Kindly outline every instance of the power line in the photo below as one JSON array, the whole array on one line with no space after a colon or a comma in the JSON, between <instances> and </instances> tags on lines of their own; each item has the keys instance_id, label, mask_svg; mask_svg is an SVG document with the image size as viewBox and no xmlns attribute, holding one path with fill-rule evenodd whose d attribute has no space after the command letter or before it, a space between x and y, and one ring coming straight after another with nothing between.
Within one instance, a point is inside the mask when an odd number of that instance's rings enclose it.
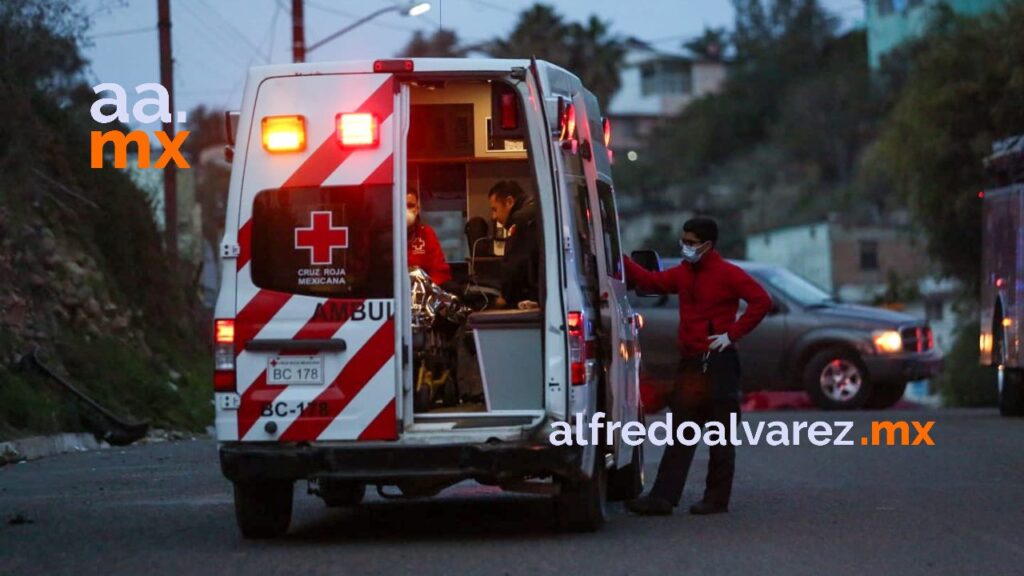
<instances>
[{"instance_id":1,"label":"power line","mask_svg":"<svg viewBox=\"0 0 1024 576\"><path fill-rule=\"evenodd\" d=\"M518 15L520 11L496 4L486 0L467 0L472 3L493 10L509 14L513 14Z\"/></svg>"},{"instance_id":2,"label":"power line","mask_svg":"<svg viewBox=\"0 0 1024 576\"><path fill-rule=\"evenodd\" d=\"M136 34L147 32L156 32L158 28L149 26L147 27L135 28L94 34L90 37L93 39L112 37Z\"/></svg>"},{"instance_id":3,"label":"power line","mask_svg":"<svg viewBox=\"0 0 1024 576\"><path fill-rule=\"evenodd\" d=\"M346 11L307 0L306 5L313 7L319 10L353 19L361 19L363 16ZM372 20L366 24L395 30L416 32L422 30L422 27L415 27L405 26Z\"/></svg>"},{"instance_id":4,"label":"power line","mask_svg":"<svg viewBox=\"0 0 1024 576\"><path fill-rule=\"evenodd\" d=\"M232 23L225 18L216 10L207 3L206 0L198 0L213 17L217 19L238 38L260 56L265 63L269 61L269 57L260 52L260 48L255 45Z\"/></svg>"},{"instance_id":5,"label":"power line","mask_svg":"<svg viewBox=\"0 0 1024 576\"><path fill-rule=\"evenodd\" d=\"M269 35L269 47L268 52L271 60L273 57L273 47L276 36L276 24L279 14L283 11L287 11L282 5L281 0L278 0L275 4L275 9L271 19L270 25L267 32L264 36L265 40L261 42L261 46L265 41ZM228 109L229 101L232 97L236 93L245 77L244 73L238 77L230 90L226 93L222 102L221 108Z\"/></svg>"},{"instance_id":6,"label":"power line","mask_svg":"<svg viewBox=\"0 0 1024 576\"><path fill-rule=\"evenodd\" d=\"M247 65L247 60L251 55L249 51L244 55L240 55L237 51L238 45L226 40L218 29L204 19L201 15L194 11L189 3L185 2L178 4L185 8L185 12L189 14L199 26L205 29L207 34L198 33L201 38L214 48L214 52L222 56L222 58L230 58L235 65L240 66Z\"/></svg>"}]
</instances>

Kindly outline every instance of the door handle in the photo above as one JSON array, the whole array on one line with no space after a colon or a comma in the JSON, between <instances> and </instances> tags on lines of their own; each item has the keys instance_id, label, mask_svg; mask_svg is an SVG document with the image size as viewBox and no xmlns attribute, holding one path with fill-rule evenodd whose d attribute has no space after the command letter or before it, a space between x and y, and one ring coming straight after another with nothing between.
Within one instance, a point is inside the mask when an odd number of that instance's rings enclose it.
<instances>
[{"instance_id":1,"label":"door handle","mask_svg":"<svg viewBox=\"0 0 1024 576\"><path fill-rule=\"evenodd\" d=\"M245 350L254 351L280 351L313 350L341 352L347 349L346 341L340 339L312 339L304 340L282 339L254 339L249 341L245 345Z\"/></svg>"}]
</instances>

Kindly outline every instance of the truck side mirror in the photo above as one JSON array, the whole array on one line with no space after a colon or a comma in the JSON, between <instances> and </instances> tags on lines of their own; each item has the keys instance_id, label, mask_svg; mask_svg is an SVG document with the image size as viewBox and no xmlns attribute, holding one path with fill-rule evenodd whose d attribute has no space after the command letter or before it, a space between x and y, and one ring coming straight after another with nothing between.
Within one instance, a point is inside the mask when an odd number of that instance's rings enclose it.
<instances>
[{"instance_id":1,"label":"truck side mirror","mask_svg":"<svg viewBox=\"0 0 1024 576\"><path fill-rule=\"evenodd\" d=\"M662 269L660 258L657 252L653 250L638 250L631 252L631 259L645 269L652 271L661 271Z\"/></svg>"},{"instance_id":2,"label":"truck side mirror","mask_svg":"<svg viewBox=\"0 0 1024 576\"><path fill-rule=\"evenodd\" d=\"M632 260L642 267L650 271L658 272L662 271L661 261L657 252L653 250L637 250L630 253ZM638 287L634 287L634 293L640 297L647 297L656 295L646 292Z\"/></svg>"}]
</instances>

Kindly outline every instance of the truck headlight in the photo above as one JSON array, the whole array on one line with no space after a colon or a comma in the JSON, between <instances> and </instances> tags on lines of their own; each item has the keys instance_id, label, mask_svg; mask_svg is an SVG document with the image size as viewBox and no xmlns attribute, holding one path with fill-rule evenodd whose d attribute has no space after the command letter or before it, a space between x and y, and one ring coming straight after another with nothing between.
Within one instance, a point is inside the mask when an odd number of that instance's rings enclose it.
<instances>
[{"instance_id":1,"label":"truck headlight","mask_svg":"<svg viewBox=\"0 0 1024 576\"><path fill-rule=\"evenodd\" d=\"M873 341L877 350L881 353L895 354L901 352L903 348L902 338L898 331L894 330L886 330L882 331L877 331L873 332Z\"/></svg>"}]
</instances>

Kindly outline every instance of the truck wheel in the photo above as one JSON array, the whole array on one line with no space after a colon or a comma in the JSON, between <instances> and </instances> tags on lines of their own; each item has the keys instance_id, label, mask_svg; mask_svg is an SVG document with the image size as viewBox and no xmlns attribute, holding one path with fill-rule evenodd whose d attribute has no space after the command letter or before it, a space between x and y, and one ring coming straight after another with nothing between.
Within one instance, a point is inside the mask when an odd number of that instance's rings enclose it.
<instances>
[{"instance_id":1,"label":"truck wheel","mask_svg":"<svg viewBox=\"0 0 1024 576\"><path fill-rule=\"evenodd\" d=\"M873 394L868 398L865 404L865 408L870 409L886 409L892 406L902 399L906 389L907 383L902 383L890 384L883 386L879 386L875 387Z\"/></svg>"},{"instance_id":2,"label":"truck wheel","mask_svg":"<svg viewBox=\"0 0 1024 576\"><path fill-rule=\"evenodd\" d=\"M291 481L281 481L264 483L234 483L234 498L236 521L244 538L251 539L275 538L287 532L290 522L293 500L293 485Z\"/></svg>"},{"instance_id":3,"label":"truck wheel","mask_svg":"<svg viewBox=\"0 0 1024 576\"><path fill-rule=\"evenodd\" d=\"M858 355L850 349L834 347L825 349L813 355L804 367L803 374L804 387L815 405L824 410L845 410L861 408L872 394L872 386L866 375L866 370Z\"/></svg>"},{"instance_id":4,"label":"truck wheel","mask_svg":"<svg viewBox=\"0 0 1024 576\"><path fill-rule=\"evenodd\" d=\"M1024 416L1024 371L1017 369L1004 368L1001 375L1002 381L999 390L999 408L1001 416Z\"/></svg>"},{"instance_id":5,"label":"truck wheel","mask_svg":"<svg viewBox=\"0 0 1024 576\"><path fill-rule=\"evenodd\" d=\"M575 532L592 532L597 530L605 523L606 515L607 481L608 477L603 455L599 451L595 456L594 470L591 477L586 479L563 479L561 483L561 492L554 500L559 527L564 530Z\"/></svg>"},{"instance_id":6,"label":"truck wheel","mask_svg":"<svg viewBox=\"0 0 1024 576\"><path fill-rule=\"evenodd\" d=\"M643 443L632 448L631 462L622 468L610 470L608 482L608 501L622 501L636 498L642 493L644 486L644 466ZM644 424L644 418L642 411L637 421Z\"/></svg>"},{"instance_id":7,"label":"truck wheel","mask_svg":"<svg viewBox=\"0 0 1024 576\"><path fill-rule=\"evenodd\" d=\"M365 494L365 484L360 482L321 480L319 490L320 495L327 507L354 507L358 505L363 501Z\"/></svg>"}]
</instances>

